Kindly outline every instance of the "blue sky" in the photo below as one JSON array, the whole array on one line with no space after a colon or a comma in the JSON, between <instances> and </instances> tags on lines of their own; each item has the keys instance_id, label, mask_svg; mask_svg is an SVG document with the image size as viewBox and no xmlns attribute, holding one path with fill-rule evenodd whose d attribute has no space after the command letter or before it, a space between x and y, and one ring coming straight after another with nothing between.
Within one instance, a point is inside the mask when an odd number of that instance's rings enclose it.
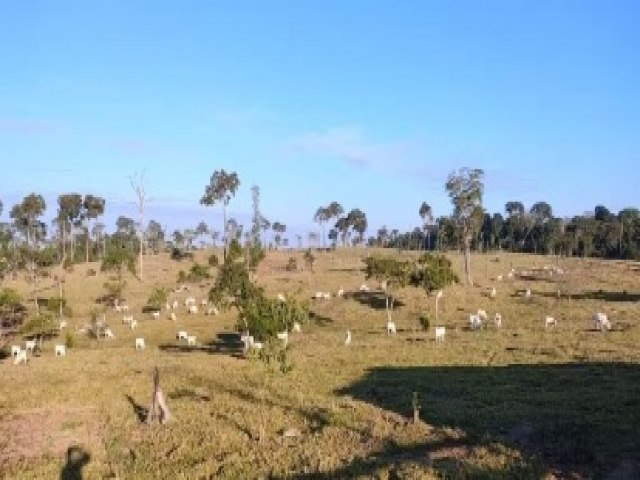
<instances>
[{"instance_id":1,"label":"blue sky","mask_svg":"<svg viewBox=\"0 0 640 480\"><path fill-rule=\"evenodd\" d=\"M57 194L72 191L106 196L109 228L119 214L133 215L134 196L127 177L145 169L151 216L170 228L194 226L200 220L219 225L220 210L200 208L198 201L212 172L221 168L237 171L243 184L229 210L243 222L249 217L251 184L261 186L263 213L300 232L317 229L311 220L316 208L336 199L348 209L358 206L368 214L371 233L383 224L403 229L419 224L418 207L425 199L439 216L452 211L443 186L449 171L464 166L484 168L486 175L485 205L489 211L502 211L507 200L549 201L559 215L573 215L603 204L616 211L626 206L640 206L640 52L640 4L636 1L488 1L279 0L271 2L183 2L110 0L5 2L0 10L0 198L6 206L1 218L7 220L10 205L31 191L44 193L53 215Z\"/></svg>"}]
</instances>

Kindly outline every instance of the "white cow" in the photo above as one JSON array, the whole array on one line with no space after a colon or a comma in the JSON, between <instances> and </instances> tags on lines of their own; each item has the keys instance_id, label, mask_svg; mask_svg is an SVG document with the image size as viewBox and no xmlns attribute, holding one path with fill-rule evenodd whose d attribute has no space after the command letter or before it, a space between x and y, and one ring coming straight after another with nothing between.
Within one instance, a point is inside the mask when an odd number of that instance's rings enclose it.
<instances>
[{"instance_id":1,"label":"white cow","mask_svg":"<svg viewBox=\"0 0 640 480\"><path fill-rule=\"evenodd\" d=\"M492 287L491 291L490 292L490 297L493 299L495 299L497 295L497 291L495 287Z\"/></svg>"},{"instance_id":2,"label":"white cow","mask_svg":"<svg viewBox=\"0 0 640 480\"><path fill-rule=\"evenodd\" d=\"M136 350L143 349L146 347L144 338L136 338L135 341L135 348Z\"/></svg>"},{"instance_id":3,"label":"white cow","mask_svg":"<svg viewBox=\"0 0 640 480\"><path fill-rule=\"evenodd\" d=\"M496 327L501 327L502 325L502 317L500 313L496 313L494 318L494 322Z\"/></svg>"},{"instance_id":4,"label":"white cow","mask_svg":"<svg viewBox=\"0 0 640 480\"><path fill-rule=\"evenodd\" d=\"M480 308L477 312L477 316L483 321L487 321L488 317L488 316L485 310L481 309Z\"/></svg>"},{"instance_id":5,"label":"white cow","mask_svg":"<svg viewBox=\"0 0 640 480\"><path fill-rule=\"evenodd\" d=\"M331 294L328 292L323 292L323 299L325 300L329 300L331 298Z\"/></svg>"},{"instance_id":6,"label":"white cow","mask_svg":"<svg viewBox=\"0 0 640 480\"><path fill-rule=\"evenodd\" d=\"M65 345L57 344L56 343L54 353L55 351L55 356L65 356L66 354L66 349Z\"/></svg>"},{"instance_id":7,"label":"white cow","mask_svg":"<svg viewBox=\"0 0 640 480\"><path fill-rule=\"evenodd\" d=\"M191 314L197 314L198 312L198 307L195 305L190 305L188 309L188 313Z\"/></svg>"},{"instance_id":8,"label":"white cow","mask_svg":"<svg viewBox=\"0 0 640 480\"><path fill-rule=\"evenodd\" d=\"M435 329L435 340L438 342L444 342L445 339L446 329L444 326L436 326Z\"/></svg>"},{"instance_id":9,"label":"white cow","mask_svg":"<svg viewBox=\"0 0 640 480\"><path fill-rule=\"evenodd\" d=\"M531 291L530 289L526 289L524 293L524 298L526 299L530 299L532 294L531 295Z\"/></svg>"},{"instance_id":10,"label":"white cow","mask_svg":"<svg viewBox=\"0 0 640 480\"><path fill-rule=\"evenodd\" d=\"M136 320L132 320L130 323L130 329L133 330L137 328L138 324Z\"/></svg>"},{"instance_id":11,"label":"white cow","mask_svg":"<svg viewBox=\"0 0 640 480\"><path fill-rule=\"evenodd\" d=\"M171 306L169 302L168 301L165 305L165 310L170 310L171 308Z\"/></svg>"},{"instance_id":12,"label":"white cow","mask_svg":"<svg viewBox=\"0 0 640 480\"><path fill-rule=\"evenodd\" d=\"M129 307L127 305L124 305L120 306L121 311L123 312L127 312L129 311Z\"/></svg>"},{"instance_id":13,"label":"white cow","mask_svg":"<svg viewBox=\"0 0 640 480\"><path fill-rule=\"evenodd\" d=\"M359 291L362 292L368 292L370 291L369 287L365 284L363 284L359 287Z\"/></svg>"},{"instance_id":14,"label":"white cow","mask_svg":"<svg viewBox=\"0 0 640 480\"><path fill-rule=\"evenodd\" d=\"M21 351L22 350L20 346L18 345L13 345L11 348L11 355L14 357L18 355Z\"/></svg>"},{"instance_id":15,"label":"white cow","mask_svg":"<svg viewBox=\"0 0 640 480\"><path fill-rule=\"evenodd\" d=\"M482 321L479 315L475 314L471 314L469 317L470 328L473 329L482 328Z\"/></svg>"},{"instance_id":16,"label":"white cow","mask_svg":"<svg viewBox=\"0 0 640 480\"><path fill-rule=\"evenodd\" d=\"M34 340L30 340L25 342L25 350L28 352L33 353L34 350L36 346L36 341Z\"/></svg>"},{"instance_id":17,"label":"white cow","mask_svg":"<svg viewBox=\"0 0 640 480\"><path fill-rule=\"evenodd\" d=\"M324 292L320 291L317 291L314 296L315 299L323 299L324 297Z\"/></svg>"},{"instance_id":18,"label":"white cow","mask_svg":"<svg viewBox=\"0 0 640 480\"><path fill-rule=\"evenodd\" d=\"M344 289L340 288L337 293L337 297L342 298L344 295Z\"/></svg>"},{"instance_id":19,"label":"white cow","mask_svg":"<svg viewBox=\"0 0 640 480\"><path fill-rule=\"evenodd\" d=\"M176 310L179 306L179 304L177 300L174 300L172 304L172 309Z\"/></svg>"},{"instance_id":20,"label":"white cow","mask_svg":"<svg viewBox=\"0 0 640 480\"><path fill-rule=\"evenodd\" d=\"M134 321L134 317L131 315L126 315L124 316L123 317L123 321L122 319L123 324L130 324Z\"/></svg>"},{"instance_id":21,"label":"white cow","mask_svg":"<svg viewBox=\"0 0 640 480\"><path fill-rule=\"evenodd\" d=\"M173 312L171 312L170 317L171 320L175 322L176 320L177 322L177 317L175 313Z\"/></svg>"},{"instance_id":22,"label":"white cow","mask_svg":"<svg viewBox=\"0 0 640 480\"><path fill-rule=\"evenodd\" d=\"M159 320L160 318L160 312L156 311L152 312L152 318L155 320Z\"/></svg>"},{"instance_id":23,"label":"white cow","mask_svg":"<svg viewBox=\"0 0 640 480\"><path fill-rule=\"evenodd\" d=\"M219 315L219 310L215 307L209 307L206 312L206 315L211 315L215 316Z\"/></svg>"},{"instance_id":24,"label":"white cow","mask_svg":"<svg viewBox=\"0 0 640 480\"><path fill-rule=\"evenodd\" d=\"M188 335L186 331L178 331L177 335L177 339L180 340L186 340L188 339Z\"/></svg>"},{"instance_id":25,"label":"white cow","mask_svg":"<svg viewBox=\"0 0 640 480\"><path fill-rule=\"evenodd\" d=\"M396 327L395 322L391 321L388 321L387 324L387 331L388 335L395 334L396 334Z\"/></svg>"},{"instance_id":26,"label":"white cow","mask_svg":"<svg viewBox=\"0 0 640 480\"><path fill-rule=\"evenodd\" d=\"M63 320L62 319L59 323L59 329L61 330L67 328L68 324L67 321Z\"/></svg>"},{"instance_id":27,"label":"white cow","mask_svg":"<svg viewBox=\"0 0 640 480\"><path fill-rule=\"evenodd\" d=\"M104 330L104 336L105 338L114 339L115 337L111 329L109 328L108 328Z\"/></svg>"},{"instance_id":28,"label":"white cow","mask_svg":"<svg viewBox=\"0 0 640 480\"><path fill-rule=\"evenodd\" d=\"M187 339L187 345L195 345L196 343L196 336L188 336Z\"/></svg>"},{"instance_id":29,"label":"white cow","mask_svg":"<svg viewBox=\"0 0 640 480\"><path fill-rule=\"evenodd\" d=\"M611 328L611 324L606 314L600 312L596 312L598 313L595 313L593 319L595 324L595 328L604 331L606 328L606 330L610 330Z\"/></svg>"},{"instance_id":30,"label":"white cow","mask_svg":"<svg viewBox=\"0 0 640 480\"><path fill-rule=\"evenodd\" d=\"M284 294L282 293L278 293L277 296L278 301L282 302L286 302L286 298Z\"/></svg>"},{"instance_id":31,"label":"white cow","mask_svg":"<svg viewBox=\"0 0 640 480\"><path fill-rule=\"evenodd\" d=\"M283 341L284 346L286 347L288 343L288 333L285 329L285 331L277 333L277 337L278 339Z\"/></svg>"},{"instance_id":32,"label":"white cow","mask_svg":"<svg viewBox=\"0 0 640 480\"><path fill-rule=\"evenodd\" d=\"M350 345L352 340L352 338L350 330L347 330L346 334L345 345Z\"/></svg>"},{"instance_id":33,"label":"white cow","mask_svg":"<svg viewBox=\"0 0 640 480\"><path fill-rule=\"evenodd\" d=\"M19 365L17 364L23 363L26 365L28 359L27 356L27 351L25 350L20 350L16 356L14 361L14 365Z\"/></svg>"},{"instance_id":34,"label":"white cow","mask_svg":"<svg viewBox=\"0 0 640 480\"><path fill-rule=\"evenodd\" d=\"M301 326L299 322L294 322L293 326L292 327L292 331L298 333L302 332L301 331Z\"/></svg>"},{"instance_id":35,"label":"white cow","mask_svg":"<svg viewBox=\"0 0 640 480\"><path fill-rule=\"evenodd\" d=\"M545 321L545 328L552 327L556 325L556 321L554 317L550 316L546 316Z\"/></svg>"}]
</instances>

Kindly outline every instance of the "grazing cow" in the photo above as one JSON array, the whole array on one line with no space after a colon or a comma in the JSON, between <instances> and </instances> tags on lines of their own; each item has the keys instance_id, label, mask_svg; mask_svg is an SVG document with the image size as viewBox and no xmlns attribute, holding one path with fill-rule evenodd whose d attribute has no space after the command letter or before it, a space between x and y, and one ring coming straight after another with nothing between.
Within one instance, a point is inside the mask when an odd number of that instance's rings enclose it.
<instances>
[{"instance_id":1,"label":"grazing cow","mask_svg":"<svg viewBox=\"0 0 640 480\"><path fill-rule=\"evenodd\" d=\"M359 291L362 292L368 292L370 291L369 287L365 284L363 284L359 287Z\"/></svg>"},{"instance_id":2,"label":"grazing cow","mask_svg":"<svg viewBox=\"0 0 640 480\"><path fill-rule=\"evenodd\" d=\"M350 330L347 330L346 333L345 345L350 345L352 340L352 338Z\"/></svg>"},{"instance_id":3,"label":"grazing cow","mask_svg":"<svg viewBox=\"0 0 640 480\"><path fill-rule=\"evenodd\" d=\"M177 339L180 340L186 340L188 339L188 335L186 331L178 331L177 335Z\"/></svg>"},{"instance_id":4,"label":"grazing cow","mask_svg":"<svg viewBox=\"0 0 640 480\"><path fill-rule=\"evenodd\" d=\"M62 319L59 323L59 329L61 330L67 328L68 324L67 321L63 320Z\"/></svg>"},{"instance_id":5,"label":"grazing cow","mask_svg":"<svg viewBox=\"0 0 640 480\"><path fill-rule=\"evenodd\" d=\"M288 345L288 341L289 335L288 337L288 333L285 329L285 331L277 333L277 338L282 341L285 347Z\"/></svg>"},{"instance_id":6,"label":"grazing cow","mask_svg":"<svg viewBox=\"0 0 640 480\"><path fill-rule=\"evenodd\" d=\"M395 322L391 321L388 321L387 324L387 331L388 335L395 334L396 334L396 327Z\"/></svg>"},{"instance_id":7,"label":"grazing cow","mask_svg":"<svg viewBox=\"0 0 640 480\"><path fill-rule=\"evenodd\" d=\"M155 320L159 320L160 318L160 312L156 311L152 312L152 318Z\"/></svg>"},{"instance_id":8,"label":"grazing cow","mask_svg":"<svg viewBox=\"0 0 640 480\"><path fill-rule=\"evenodd\" d=\"M124 316L123 317L123 324L130 324L134 321L134 317L131 315L126 315Z\"/></svg>"},{"instance_id":9,"label":"grazing cow","mask_svg":"<svg viewBox=\"0 0 640 480\"><path fill-rule=\"evenodd\" d=\"M435 329L435 340L438 342L444 342L445 339L446 329L444 326L436 326Z\"/></svg>"},{"instance_id":10,"label":"grazing cow","mask_svg":"<svg viewBox=\"0 0 640 480\"><path fill-rule=\"evenodd\" d=\"M196 343L196 336L188 336L187 339L187 345L189 345L194 346Z\"/></svg>"},{"instance_id":11,"label":"grazing cow","mask_svg":"<svg viewBox=\"0 0 640 480\"><path fill-rule=\"evenodd\" d=\"M132 320L129 325L130 325L130 329L133 330L137 328L138 324L136 320Z\"/></svg>"},{"instance_id":12,"label":"grazing cow","mask_svg":"<svg viewBox=\"0 0 640 480\"><path fill-rule=\"evenodd\" d=\"M65 356L66 354L66 349L65 345L56 344L54 352L55 352L55 356Z\"/></svg>"},{"instance_id":13,"label":"grazing cow","mask_svg":"<svg viewBox=\"0 0 640 480\"><path fill-rule=\"evenodd\" d=\"M114 339L115 337L111 329L108 328L104 330L104 336L105 338Z\"/></svg>"},{"instance_id":14,"label":"grazing cow","mask_svg":"<svg viewBox=\"0 0 640 480\"><path fill-rule=\"evenodd\" d=\"M129 307L126 305L122 305L120 308L122 312L127 312L129 311Z\"/></svg>"},{"instance_id":15,"label":"grazing cow","mask_svg":"<svg viewBox=\"0 0 640 480\"><path fill-rule=\"evenodd\" d=\"M329 300L331 298L331 294L328 292L323 292L323 296L324 300Z\"/></svg>"},{"instance_id":16,"label":"grazing cow","mask_svg":"<svg viewBox=\"0 0 640 480\"><path fill-rule=\"evenodd\" d=\"M596 312L598 313L595 313L593 319L595 324L595 328L600 330L602 331L611 329L611 324L606 314L600 312Z\"/></svg>"},{"instance_id":17,"label":"grazing cow","mask_svg":"<svg viewBox=\"0 0 640 480\"><path fill-rule=\"evenodd\" d=\"M144 338L136 338L135 341L135 348L136 350L143 349L146 347Z\"/></svg>"},{"instance_id":18,"label":"grazing cow","mask_svg":"<svg viewBox=\"0 0 640 480\"><path fill-rule=\"evenodd\" d=\"M190 305L188 309L188 313L191 314L197 314L198 312L198 307L195 305Z\"/></svg>"},{"instance_id":19,"label":"grazing cow","mask_svg":"<svg viewBox=\"0 0 640 480\"><path fill-rule=\"evenodd\" d=\"M16 356L15 355L14 365L19 365L17 364L23 363L26 365L28 359L27 356L27 351L25 350L20 350Z\"/></svg>"},{"instance_id":20,"label":"grazing cow","mask_svg":"<svg viewBox=\"0 0 640 480\"><path fill-rule=\"evenodd\" d=\"M25 350L28 352L33 353L34 350L36 346L36 342L35 340L25 341Z\"/></svg>"},{"instance_id":21,"label":"grazing cow","mask_svg":"<svg viewBox=\"0 0 640 480\"><path fill-rule=\"evenodd\" d=\"M482 328L482 321L479 315L475 314L471 314L469 317L470 328L473 329L477 329Z\"/></svg>"},{"instance_id":22,"label":"grazing cow","mask_svg":"<svg viewBox=\"0 0 640 480\"><path fill-rule=\"evenodd\" d=\"M554 317L550 316L547 316L545 319L545 328L552 327L556 325L556 321Z\"/></svg>"},{"instance_id":23,"label":"grazing cow","mask_svg":"<svg viewBox=\"0 0 640 480\"><path fill-rule=\"evenodd\" d=\"M323 299L324 297L324 292L318 291L317 291L314 296L315 299Z\"/></svg>"}]
</instances>

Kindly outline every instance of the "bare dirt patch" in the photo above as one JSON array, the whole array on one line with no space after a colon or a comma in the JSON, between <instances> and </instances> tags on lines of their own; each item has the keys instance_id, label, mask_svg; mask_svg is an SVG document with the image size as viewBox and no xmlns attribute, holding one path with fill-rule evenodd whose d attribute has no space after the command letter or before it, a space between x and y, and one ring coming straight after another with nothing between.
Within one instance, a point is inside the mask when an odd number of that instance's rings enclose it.
<instances>
[{"instance_id":1,"label":"bare dirt patch","mask_svg":"<svg viewBox=\"0 0 640 480\"><path fill-rule=\"evenodd\" d=\"M6 466L22 460L47 456L60 456L66 454L69 448L76 445L81 445L95 452L100 440L99 426L96 417L96 412L94 408L86 407L70 407L54 409L38 409L19 412L0 418L0 466Z\"/></svg>"}]
</instances>

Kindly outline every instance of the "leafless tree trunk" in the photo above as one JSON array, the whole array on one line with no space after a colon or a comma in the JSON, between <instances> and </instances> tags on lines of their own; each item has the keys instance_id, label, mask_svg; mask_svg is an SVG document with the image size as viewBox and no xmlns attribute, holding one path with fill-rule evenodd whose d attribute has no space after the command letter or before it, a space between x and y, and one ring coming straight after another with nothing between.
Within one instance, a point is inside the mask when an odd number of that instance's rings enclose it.
<instances>
[{"instance_id":1,"label":"leafless tree trunk","mask_svg":"<svg viewBox=\"0 0 640 480\"><path fill-rule=\"evenodd\" d=\"M136 194L138 203L137 204L138 207L139 223L138 227L139 231L139 276L140 280L144 280L143 266L144 244L144 216L146 200L146 193L144 183L144 172L138 177L137 173L134 177L130 177L130 182L133 189Z\"/></svg>"},{"instance_id":2,"label":"leafless tree trunk","mask_svg":"<svg viewBox=\"0 0 640 480\"><path fill-rule=\"evenodd\" d=\"M146 421L147 424L151 424L158 420L162 424L166 424L172 420L172 417L159 384L160 383L158 367L155 367L153 373L153 389L151 405L148 411Z\"/></svg>"},{"instance_id":3,"label":"leafless tree trunk","mask_svg":"<svg viewBox=\"0 0 640 480\"><path fill-rule=\"evenodd\" d=\"M473 283L471 273L471 237L468 235L466 235L464 241L464 259L465 277L466 285L473 286Z\"/></svg>"}]
</instances>

